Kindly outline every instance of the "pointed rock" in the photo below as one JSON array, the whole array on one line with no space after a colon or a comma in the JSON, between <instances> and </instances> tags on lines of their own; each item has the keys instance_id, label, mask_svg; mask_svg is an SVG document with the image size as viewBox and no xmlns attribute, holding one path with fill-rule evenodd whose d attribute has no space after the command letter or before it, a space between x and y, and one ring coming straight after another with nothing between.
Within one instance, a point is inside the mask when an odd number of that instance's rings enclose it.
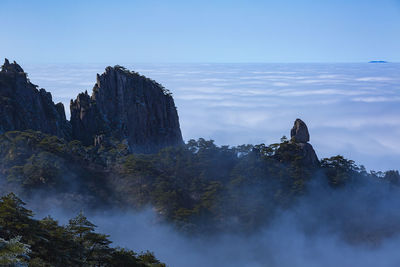
<instances>
[{"instance_id":1,"label":"pointed rock","mask_svg":"<svg viewBox=\"0 0 400 267\"><path fill-rule=\"evenodd\" d=\"M311 144L308 143L310 139L309 131L307 126L301 119L297 118L294 123L294 125L292 129L291 130L291 142L295 144L299 147L301 152L302 160L305 164L315 166L319 164L319 161L317 156Z\"/></svg>"},{"instance_id":2,"label":"pointed rock","mask_svg":"<svg viewBox=\"0 0 400 267\"><path fill-rule=\"evenodd\" d=\"M308 130L306 124L300 119L296 119L293 127L291 130L291 138L290 142L283 142L276 153L276 157L279 161L284 162L288 162L290 163L300 158L302 163L306 166L313 167L319 166L319 161L317 156L311 144L308 143L310 138Z\"/></svg>"},{"instance_id":3,"label":"pointed rock","mask_svg":"<svg viewBox=\"0 0 400 267\"><path fill-rule=\"evenodd\" d=\"M5 61L1 69L1 72L16 73L24 73L23 69L14 61L14 62L10 64L8 59L6 58L5 57Z\"/></svg>"},{"instance_id":4,"label":"pointed rock","mask_svg":"<svg viewBox=\"0 0 400 267\"><path fill-rule=\"evenodd\" d=\"M291 130L291 138L293 142L300 143L305 143L309 142L310 138L310 137L307 126L301 119L296 119L293 127Z\"/></svg>"}]
</instances>

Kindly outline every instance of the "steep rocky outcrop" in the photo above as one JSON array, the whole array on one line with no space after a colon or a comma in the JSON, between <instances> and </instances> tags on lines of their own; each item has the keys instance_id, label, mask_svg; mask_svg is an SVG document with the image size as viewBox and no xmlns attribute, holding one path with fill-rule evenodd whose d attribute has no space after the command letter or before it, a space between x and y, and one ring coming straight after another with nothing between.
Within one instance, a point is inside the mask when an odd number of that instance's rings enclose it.
<instances>
[{"instance_id":1,"label":"steep rocky outcrop","mask_svg":"<svg viewBox=\"0 0 400 267\"><path fill-rule=\"evenodd\" d=\"M293 127L291 130L291 138L293 141L294 142L301 143L305 143L309 142L310 138L307 126L306 125L301 119L296 119Z\"/></svg>"},{"instance_id":2,"label":"steep rocky outcrop","mask_svg":"<svg viewBox=\"0 0 400 267\"><path fill-rule=\"evenodd\" d=\"M284 140L280 145L275 154L275 158L279 161L283 163L288 163L299 162L304 165L310 167L315 167L319 166L319 161L317 156L311 144L308 143L310 136L306 124L300 119L296 119L290 133L291 133L291 140Z\"/></svg>"},{"instance_id":3,"label":"steep rocky outcrop","mask_svg":"<svg viewBox=\"0 0 400 267\"><path fill-rule=\"evenodd\" d=\"M71 127L65 116L64 107L62 103L54 104L51 94L43 89L38 90L36 85L32 84L27 77L27 75L24 71L15 61L11 64L6 58L0 72L0 133L13 130L25 130L30 129L40 131L63 138L69 139L71 135Z\"/></svg>"},{"instance_id":4,"label":"steep rocky outcrop","mask_svg":"<svg viewBox=\"0 0 400 267\"><path fill-rule=\"evenodd\" d=\"M91 98L86 92L78 95L77 99L71 102L71 122L73 130L73 138L80 140L87 145L93 145L101 134L102 139L111 137L128 143L130 150L137 153L153 153L164 147L183 144L176 107L170 92L154 81L138 74L127 70L119 66L114 67L107 67L105 72L101 75L97 75L97 79Z\"/></svg>"},{"instance_id":5,"label":"steep rocky outcrop","mask_svg":"<svg viewBox=\"0 0 400 267\"><path fill-rule=\"evenodd\" d=\"M290 142L296 145L300 148L302 159L305 164L308 164L314 166L319 164L319 161L317 156L311 144L308 143L310 139L310 137L307 126L301 119L296 119L293 127L291 130L291 140Z\"/></svg>"},{"instance_id":6,"label":"steep rocky outcrop","mask_svg":"<svg viewBox=\"0 0 400 267\"><path fill-rule=\"evenodd\" d=\"M72 133L73 139L80 140L83 144L88 145L94 145L94 138L98 135L110 130L106 125L105 121L101 115L96 107L96 102L90 98L86 90L84 93L80 93L75 100L71 100L70 106L71 116Z\"/></svg>"},{"instance_id":7,"label":"steep rocky outcrop","mask_svg":"<svg viewBox=\"0 0 400 267\"><path fill-rule=\"evenodd\" d=\"M127 70L120 66L107 67L105 73L97 76L97 80L91 97L87 92L79 94L75 100L71 100L70 106L71 112L71 121L66 121L63 103L54 104L51 94L43 89L38 90L36 85L31 83L23 69L16 63L11 63L6 59L0 71L0 133L13 130L35 130L60 137L69 140L79 140L86 145L102 145L112 139L124 142L129 146L131 152L140 153L153 153L164 147L183 144L177 111L171 94L159 84L152 80L133 72Z\"/></svg>"}]
</instances>

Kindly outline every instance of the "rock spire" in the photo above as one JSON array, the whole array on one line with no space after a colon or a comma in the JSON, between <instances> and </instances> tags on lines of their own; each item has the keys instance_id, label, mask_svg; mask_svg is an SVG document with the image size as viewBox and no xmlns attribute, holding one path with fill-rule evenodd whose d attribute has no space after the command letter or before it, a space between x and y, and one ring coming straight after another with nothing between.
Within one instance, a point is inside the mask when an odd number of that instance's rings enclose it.
<instances>
[{"instance_id":1,"label":"rock spire","mask_svg":"<svg viewBox=\"0 0 400 267\"><path fill-rule=\"evenodd\" d=\"M291 130L291 140L292 138L293 142L302 143L306 143L310 141L310 138L307 126L301 119L296 119L293 127Z\"/></svg>"},{"instance_id":2,"label":"rock spire","mask_svg":"<svg viewBox=\"0 0 400 267\"><path fill-rule=\"evenodd\" d=\"M291 135L291 140L290 142L298 146L300 149L302 155L303 161L306 164L312 165L314 166L319 164L319 161L317 156L311 144L308 143L310 139L310 137L307 125L300 119L296 119L290 133Z\"/></svg>"}]
</instances>

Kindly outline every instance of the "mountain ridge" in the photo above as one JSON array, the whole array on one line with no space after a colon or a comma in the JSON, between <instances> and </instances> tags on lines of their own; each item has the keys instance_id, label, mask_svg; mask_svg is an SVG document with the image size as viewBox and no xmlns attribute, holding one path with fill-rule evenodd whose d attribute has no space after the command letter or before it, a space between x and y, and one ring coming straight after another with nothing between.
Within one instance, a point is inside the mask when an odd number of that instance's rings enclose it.
<instances>
[{"instance_id":1,"label":"mountain ridge","mask_svg":"<svg viewBox=\"0 0 400 267\"><path fill-rule=\"evenodd\" d=\"M70 103L71 117L69 121L65 118L65 111L62 103L54 104L51 94L43 89L38 90L36 85L31 83L23 69L16 62L10 63L6 58L0 73L0 94L1 100L0 133L12 130L37 130L69 140L79 140L85 145L96 145L98 141L113 138L127 143L131 152L140 153L154 153L164 147L183 144L178 115L171 92L158 83L136 72L130 71L119 65L106 67L105 72L97 77L91 96L86 92L81 93Z\"/></svg>"},{"instance_id":2,"label":"mountain ridge","mask_svg":"<svg viewBox=\"0 0 400 267\"><path fill-rule=\"evenodd\" d=\"M38 130L70 140L71 132L71 127L66 118L63 103L54 104L51 93L31 83L23 69L15 62L10 63L6 58L0 72L0 133L12 130L25 130L27 129Z\"/></svg>"}]
</instances>

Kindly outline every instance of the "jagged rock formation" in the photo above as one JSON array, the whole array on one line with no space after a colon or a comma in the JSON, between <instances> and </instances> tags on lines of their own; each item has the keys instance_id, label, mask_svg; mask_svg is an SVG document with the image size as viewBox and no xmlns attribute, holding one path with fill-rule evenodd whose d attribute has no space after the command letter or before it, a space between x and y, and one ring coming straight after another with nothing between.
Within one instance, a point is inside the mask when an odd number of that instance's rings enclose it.
<instances>
[{"instance_id":1,"label":"jagged rock formation","mask_svg":"<svg viewBox=\"0 0 400 267\"><path fill-rule=\"evenodd\" d=\"M26 130L28 129L41 131L50 134L55 135L62 138L69 139L71 135L71 127L65 116L64 107L62 103L54 104L51 94L43 89L38 90L36 85L32 84L27 77L27 75L24 71L15 61L11 64L6 58L0 72L0 133L13 130Z\"/></svg>"},{"instance_id":2,"label":"jagged rock formation","mask_svg":"<svg viewBox=\"0 0 400 267\"><path fill-rule=\"evenodd\" d=\"M73 130L73 138L80 140L87 145L93 145L98 135L115 138L119 140L126 140L132 152L141 153L153 153L164 147L183 144L177 111L171 94L159 84L152 80L118 66L113 67L107 67L105 73L98 75L91 98L86 92L78 95L77 99L71 102L71 122Z\"/></svg>"},{"instance_id":3,"label":"jagged rock formation","mask_svg":"<svg viewBox=\"0 0 400 267\"><path fill-rule=\"evenodd\" d=\"M95 137L100 134L106 132L107 128L103 119L101 115L97 110L95 101L93 101L86 91L78 95L76 100L71 100L70 106L71 116L72 133L73 139L80 140L83 144L88 145L93 145Z\"/></svg>"},{"instance_id":4,"label":"jagged rock formation","mask_svg":"<svg viewBox=\"0 0 400 267\"><path fill-rule=\"evenodd\" d=\"M70 140L79 140L86 145L102 145L107 143L109 138L127 143L131 152L140 153L153 153L164 147L183 144L177 111L171 94L159 84L152 80L119 66L107 67L105 73L97 76L97 81L93 89L93 93L90 97L87 92L78 95L76 100L71 100L71 121L66 121L63 103L54 104L50 93L42 89L38 90L36 85L32 84L23 70L17 63L11 63L6 59L0 71L0 133L12 130L36 130Z\"/></svg>"},{"instance_id":5,"label":"jagged rock formation","mask_svg":"<svg viewBox=\"0 0 400 267\"><path fill-rule=\"evenodd\" d=\"M295 144L300 148L302 159L305 164L313 165L314 166L319 164L319 161L317 156L311 144L308 143L310 139L310 137L307 126L301 119L296 119L293 127L291 130L291 143Z\"/></svg>"}]
</instances>

